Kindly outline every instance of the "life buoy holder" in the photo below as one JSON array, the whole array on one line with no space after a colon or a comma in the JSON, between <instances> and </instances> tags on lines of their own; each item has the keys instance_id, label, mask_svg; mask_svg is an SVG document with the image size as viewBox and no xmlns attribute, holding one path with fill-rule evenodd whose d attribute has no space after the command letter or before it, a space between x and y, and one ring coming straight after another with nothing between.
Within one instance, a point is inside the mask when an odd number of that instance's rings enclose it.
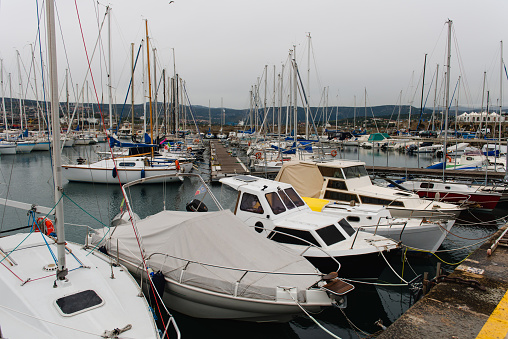
<instances>
[{"instance_id":1,"label":"life buoy holder","mask_svg":"<svg viewBox=\"0 0 508 339\"><path fill-rule=\"evenodd\" d=\"M180 165L178 160L175 160L175 162L176 170L180 170Z\"/></svg>"},{"instance_id":2,"label":"life buoy holder","mask_svg":"<svg viewBox=\"0 0 508 339\"><path fill-rule=\"evenodd\" d=\"M446 159L447 162L451 162L452 160L452 158L448 155L447 154Z\"/></svg>"},{"instance_id":3,"label":"life buoy holder","mask_svg":"<svg viewBox=\"0 0 508 339\"><path fill-rule=\"evenodd\" d=\"M331 156L334 157L338 156L337 155L337 151L336 150L332 150L331 152Z\"/></svg>"},{"instance_id":4,"label":"life buoy holder","mask_svg":"<svg viewBox=\"0 0 508 339\"><path fill-rule=\"evenodd\" d=\"M35 232L39 232L42 230L44 234L49 235L56 232L55 231L53 222L49 219L44 217L38 217L36 223L37 221L38 228L34 226L31 227L33 227Z\"/></svg>"},{"instance_id":5,"label":"life buoy holder","mask_svg":"<svg viewBox=\"0 0 508 339\"><path fill-rule=\"evenodd\" d=\"M262 153L260 152L259 152L255 153L256 160L257 159L259 160L262 159Z\"/></svg>"}]
</instances>

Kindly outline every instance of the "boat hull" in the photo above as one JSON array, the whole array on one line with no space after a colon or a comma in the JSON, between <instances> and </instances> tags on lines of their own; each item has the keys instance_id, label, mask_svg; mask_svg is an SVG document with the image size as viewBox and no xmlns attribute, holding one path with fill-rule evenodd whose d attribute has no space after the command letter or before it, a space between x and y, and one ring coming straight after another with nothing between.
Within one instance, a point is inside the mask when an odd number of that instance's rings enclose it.
<instances>
[{"instance_id":1,"label":"boat hull","mask_svg":"<svg viewBox=\"0 0 508 339\"><path fill-rule=\"evenodd\" d=\"M378 252L372 252L370 253L342 256L334 258L340 263L340 269L338 273L341 278L360 278L364 279L369 278L377 279L385 268L388 265L382 255ZM311 262L319 271L326 273L336 271L338 270L337 263L330 257L324 256L320 257L314 256L305 256L307 260Z\"/></svg>"},{"instance_id":2,"label":"boat hull","mask_svg":"<svg viewBox=\"0 0 508 339\"><path fill-rule=\"evenodd\" d=\"M491 211L496 207L501 197L500 195L490 194L474 194L476 193L465 194L454 192L439 192L427 190L422 190L416 192L420 197L425 198L434 199L438 193L439 195L439 200L442 201L454 203L463 203L464 201L475 204L477 205L479 209L487 210Z\"/></svg>"},{"instance_id":3,"label":"boat hull","mask_svg":"<svg viewBox=\"0 0 508 339\"><path fill-rule=\"evenodd\" d=\"M83 166L78 166L64 165L62 168L63 175L68 181L81 182L111 184L118 184L119 180L122 184L142 178L146 178L166 174L177 174L178 170L158 169L154 169L150 168L144 169L144 173L140 170L124 169L117 169L115 176L113 168L94 168ZM176 176L174 177L165 177L158 179L151 180L150 183L174 183L180 182L184 179Z\"/></svg>"}]
</instances>

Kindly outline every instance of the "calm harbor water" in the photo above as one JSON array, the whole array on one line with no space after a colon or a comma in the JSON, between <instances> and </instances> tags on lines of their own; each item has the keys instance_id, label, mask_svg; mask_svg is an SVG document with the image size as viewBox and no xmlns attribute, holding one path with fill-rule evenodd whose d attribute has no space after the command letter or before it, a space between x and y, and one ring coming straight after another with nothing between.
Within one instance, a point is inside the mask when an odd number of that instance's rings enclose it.
<instances>
[{"instance_id":1,"label":"calm harbor water","mask_svg":"<svg viewBox=\"0 0 508 339\"><path fill-rule=\"evenodd\" d=\"M348 295L348 307L342 311L338 309L329 309L313 316L328 329L342 338L362 338L381 329L373 323L380 319L388 326L410 307L414 300L411 290L405 286L382 286L387 283L396 284L401 281L387 268L380 278L378 286L354 283L356 289ZM116 185L100 185L64 182L64 208L67 240L84 243L86 229L80 225L88 225L95 228L103 227L118 213L122 198L121 189ZM54 206L51 161L48 151L14 156L1 156L0 161L0 197L50 207ZM321 338L330 337L308 318L301 316L286 324L264 324L198 319L175 313L176 320L185 339L205 336L213 338ZM480 239L495 232L507 206L503 205L496 209L493 213L485 214L470 212L463 213L452 230L454 234L449 236L442 245L441 250L450 251L437 253L442 260L451 264L461 261L480 244L475 245ZM185 210L185 204L194 198L194 194L200 184L196 178L186 178L182 184L136 186L129 191L129 198L133 203L133 209L142 218L163 208ZM412 156L397 153L359 149L355 147L346 147L336 157L364 161L367 165L411 167L424 167L437 160L428 155ZM403 264L400 254L392 254L389 259L395 270L408 281L427 270L434 277L437 258L409 257L409 264ZM0 206L0 232L26 225L29 219L24 211ZM224 208L234 208L236 192L215 183L211 189ZM64 156L73 161L78 157L93 158L97 146L82 146L64 149ZM198 163L198 170L206 181L209 177L206 153L204 163ZM211 211L217 209L209 196L203 200ZM444 264L445 269L453 269L453 265ZM100 145L99 149L104 149L105 145Z\"/></svg>"}]
</instances>

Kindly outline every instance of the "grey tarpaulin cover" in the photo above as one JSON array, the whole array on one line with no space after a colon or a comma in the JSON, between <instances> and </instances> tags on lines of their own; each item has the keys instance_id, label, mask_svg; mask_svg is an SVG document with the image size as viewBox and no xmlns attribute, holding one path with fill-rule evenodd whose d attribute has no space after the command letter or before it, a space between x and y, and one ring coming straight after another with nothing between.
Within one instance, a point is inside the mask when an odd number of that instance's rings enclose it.
<instances>
[{"instance_id":1,"label":"grey tarpaulin cover","mask_svg":"<svg viewBox=\"0 0 508 339\"><path fill-rule=\"evenodd\" d=\"M179 280L183 269L189 260L207 264L259 271L305 273L316 273L317 271L308 261L291 250L266 238L252 230L228 210L214 212L204 212L200 213L173 211L163 211L136 222L141 237L147 263L154 271L161 270L166 277L172 280ZM183 274L182 283L217 292L233 295L236 282L241 278L237 294L241 297L260 299L276 300L276 286L295 287L302 292L319 280L320 275L292 275L248 273L242 278L244 271L231 270L207 266L196 263L190 263ZM123 223L112 229L111 241L107 241L107 250L114 256L117 252L116 246L118 238L119 257L141 266L140 251L130 223ZM107 228L93 235L92 244L98 244ZM299 300L303 301L305 293L298 293Z\"/></svg>"}]
</instances>

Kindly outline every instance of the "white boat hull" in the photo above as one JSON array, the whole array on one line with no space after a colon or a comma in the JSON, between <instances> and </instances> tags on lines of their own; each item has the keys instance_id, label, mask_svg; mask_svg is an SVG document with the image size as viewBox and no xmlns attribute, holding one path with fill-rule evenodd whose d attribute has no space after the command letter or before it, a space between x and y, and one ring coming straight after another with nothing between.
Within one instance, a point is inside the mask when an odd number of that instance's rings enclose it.
<instances>
[{"instance_id":1,"label":"white boat hull","mask_svg":"<svg viewBox=\"0 0 508 339\"><path fill-rule=\"evenodd\" d=\"M14 144L0 144L0 154L5 155L11 155L16 154L16 145Z\"/></svg>"},{"instance_id":2,"label":"white boat hull","mask_svg":"<svg viewBox=\"0 0 508 339\"><path fill-rule=\"evenodd\" d=\"M125 183L143 178L142 174L142 170L136 169L116 169L117 176L113 176L113 168L94 168L84 165L63 165L63 175L68 181L110 184L118 184L120 178L121 183ZM144 177L146 178L166 174L175 174L178 172L176 169L172 170L166 169L156 169L148 168L144 170ZM180 182L184 179L174 176L176 177L166 177L150 181L150 183L163 183Z\"/></svg>"}]
</instances>

